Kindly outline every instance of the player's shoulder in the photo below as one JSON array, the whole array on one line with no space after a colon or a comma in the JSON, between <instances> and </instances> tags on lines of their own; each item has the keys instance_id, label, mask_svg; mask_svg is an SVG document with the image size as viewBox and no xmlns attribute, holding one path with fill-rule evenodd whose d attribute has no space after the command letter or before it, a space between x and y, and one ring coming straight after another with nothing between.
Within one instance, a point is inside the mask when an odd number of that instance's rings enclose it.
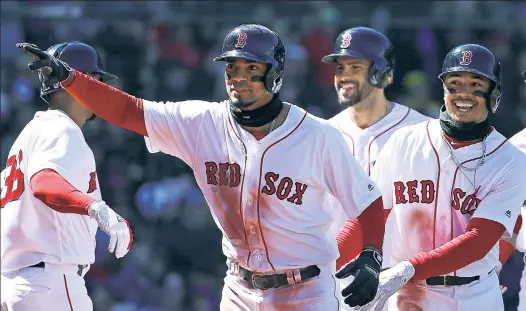
<instances>
[{"instance_id":1,"label":"player's shoulder","mask_svg":"<svg viewBox=\"0 0 526 311\"><path fill-rule=\"evenodd\" d=\"M200 100L188 100L173 102L168 101L162 102L143 100L143 106L145 111L164 111L168 113L175 114L179 114L189 118L201 116L206 115L214 116L221 115L226 111L225 107L228 101L215 102Z\"/></svg>"},{"instance_id":2,"label":"player's shoulder","mask_svg":"<svg viewBox=\"0 0 526 311\"><path fill-rule=\"evenodd\" d=\"M526 153L526 128L512 136L509 140L510 143L512 144L521 151L521 152Z\"/></svg>"},{"instance_id":3,"label":"player's shoulder","mask_svg":"<svg viewBox=\"0 0 526 311\"><path fill-rule=\"evenodd\" d=\"M83 137L81 129L68 115L63 112L56 110L49 110L36 112L35 117L34 117L26 127L33 133L31 134L41 137L51 137L65 135L72 136Z\"/></svg>"},{"instance_id":4,"label":"player's shoulder","mask_svg":"<svg viewBox=\"0 0 526 311\"><path fill-rule=\"evenodd\" d=\"M427 128L430 123L434 122L434 119L428 118L421 121L407 124L395 130L391 137L394 137L398 139L418 139L426 136Z\"/></svg>"},{"instance_id":5,"label":"player's shoulder","mask_svg":"<svg viewBox=\"0 0 526 311\"><path fill-rule=\"evenodd\" d=\"M291 109L295 109L305 114L302 126L304 129L309 131L309 136L316 139L322 139L326 141L337 143L344 141L344 138L342 133L335 125L331 119L324 119L311 114L307 112L301 108L293 105Z\"/></svg>"},{"instance_id":6,"label":"player's shoulder","mask_svg":"<svg viewBox=\"0 0 526 311\"><path fill-rule=\"evenodd\" d=\"M403 126L407 125L416 124L427 121L432 119L432 118L421 113L412 108L403 105L398 103L396 103L396 105L404 107L404 109L407 109L407 117L403 119L401 123Z\"/></svg>"}]
</instances>

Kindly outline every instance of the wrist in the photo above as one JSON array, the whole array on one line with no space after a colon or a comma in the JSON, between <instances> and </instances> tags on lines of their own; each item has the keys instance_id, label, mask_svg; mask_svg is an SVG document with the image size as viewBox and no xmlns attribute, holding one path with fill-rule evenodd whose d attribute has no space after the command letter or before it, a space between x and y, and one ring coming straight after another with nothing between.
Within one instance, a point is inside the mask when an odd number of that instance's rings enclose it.
<instances>
[{"instance_id":1,"label":"wrist","mask_svg":"<svg viewBox=\"0 0 526 311\"><path fill-rule=\"evenodd\" d=\"M403 261L398 264L401 265L403 273L403 275L407 276L407 278L406 282L410 280L416 274L416 270L413 264L409 261Z\"/></svg>"},{"instance_id":2,"label":"wrist","mask_svg":"<svg viewBox=\"0 0 526 311\"><path fill-rule=\"evenodd\" d=\"M92 202L87 208L88 215L91 217L96 217L101 209L106 206L106 203L104 201L100 200L95 200L97 201Z\"/></svg>"},{"instance_id":3,"label":"wrist","mask_svg":"<svg viewBox=\"0 0 526 311\"><path fill-rule=\"evenodd\" d=\"M373 259L378 265L380 268L382 265L383 257L381 251L377 248L374 246L370 245L366 245L362 250L359 257L364 257Z\"/></svg>"},{"instance_id":4,"label":"wrist","mask_svg":"<svg viewBox=\"0 0 526 311\"><path fill-rule=\"evenodd\" d=\"M70 87L73 82L74 82L75 78L76 75L75 70L70 70L69 73L68 77L63 81L61 82L61 86L64 88Z\"/></svg>"}]
</instances>

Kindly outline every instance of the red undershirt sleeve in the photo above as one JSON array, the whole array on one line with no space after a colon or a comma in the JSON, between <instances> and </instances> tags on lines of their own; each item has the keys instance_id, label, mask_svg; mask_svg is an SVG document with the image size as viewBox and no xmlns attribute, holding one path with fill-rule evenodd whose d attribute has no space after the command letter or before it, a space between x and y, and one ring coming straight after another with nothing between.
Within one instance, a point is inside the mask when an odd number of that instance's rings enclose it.
<instances>
[{"instance_id":1,"label":"red undershirt sleeve","mask_svg":"<svg viewBox=\"0 0 526 311\"><path fill-rule=\"evenodd\" d=\"M445 244L435 249L428 252L422 252L408 259L415 269L414 280L424 280L430 277L435 276L444 275L462 268L474 262L483 258L499 240L502 236L505 230L504 226L497 222L491 220L480 218L472 218L465 233L457 237Z\"/></svg>"},{"instance_id":2,"label":"red undershirt sleeve","mask_svg":"<svg viewBox=\"0 0 526 311\"><path fill-rule=\"evenodd\" d=\"M347 220L336 236L340 257L337 259L336 266L338 270L346 264L358 256L365 245L372 245L381 250L382 250L385 226L373 226L368 224L372 221L374 222L378 216L378 213L381 213L385 224L391 210L390 209L386 210L383 209L382 199L381 197L375 201L360 215L355 219Z\"/></svg>"},{"instance_id":3,"label":"red undershirt sleeve","mask_svg":"<svg viewBox=\"0 0 526 311\"><path fill-rule=\"evenodd\" d=\"M97 116L117 126L133 131L142 135L147 136L143 107L143 100L135 97L108 85L78 71L74 70L74 74L61 83L63 87L75 100Z\"/></svg>"},{"instance_id":4,"label":"red undershirt sleeve","mask_svg":"<svg viewBox=\"0 0 526 311\"><path fill-rule=\"evenodd\" d=\"M71 185L68 181L55 171L50 169L45 169L33 175L30 181L33 195L47 206L56 211L62 213L71 213L83 215L88 215L87 209L91 203L95 202L95 198L81 192Z\"/></svg>"}]
</instances>

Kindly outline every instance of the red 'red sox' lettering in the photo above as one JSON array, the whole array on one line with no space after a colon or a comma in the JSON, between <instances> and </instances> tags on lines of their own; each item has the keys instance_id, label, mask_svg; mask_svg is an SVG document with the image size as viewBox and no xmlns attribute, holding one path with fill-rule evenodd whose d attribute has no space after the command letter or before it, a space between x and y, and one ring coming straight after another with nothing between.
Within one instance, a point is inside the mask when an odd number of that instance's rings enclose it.
<instances>
[{"instance_id":1,"label":"red 'red sox' lettering","mask_svg":"<svg viewBox=\"0 0 526 311\"><path fill-rule=\"evenodd\" d=\"M297 205L302 205L303 201L302 202L303 195L308 187L308 185L298 182L294 182L291 178L287 177L282 178L279 183L277 188L275 184L279 179L279 175L273 172L269 172L265 174L265 179L266 185L262 189L262 193L269 195L276 195L278 199L282 200L287 199L288 202L294 203ZM290 196L288 196L292 193L293 185L294 187L294 193Z\"/></svg>"},{"instance_id":2,"label":"red 'red sox' lettering","mask_svg":"<svg viewBox=\"0 0 526 311\"><path fill-rule=\"evenodd\" d=\"M481 201L480 199L476 198L475 194L471 194L466 196L466 192L458 188L455 188L452 193L452 206L455 210L459 210L463 214L473 214L478 207Z\"/></svg>"},{"instance_id":3,"label":"red 'red sox' lettering","mask_svg":"<svg viewBox=\"0 0 526 311\"><path fill-rule=\"evenodd\" d=\"M408 182L396 181L394 184L394 191L396 204L417 203L423 203L428 204L432 203L435 197L435 186L432 180L423 180L421 181L413 180ZM420 188L420 190L416 189Z\"/></svg>"},{"instance_id":4,"label":"red 'red sox' lettering","mask_svg":"<svg viewBox=\"0 0 526 311\"><path fill-rule=\"evenodd\" d=\"M205 162L205 168L207 180L207 183L211 185L215 185L233 187L238 187L240 183L241 179L241 169L239 164L235 163L219 163L219 165L214 162Z\"/></svg>"}]
</instances>

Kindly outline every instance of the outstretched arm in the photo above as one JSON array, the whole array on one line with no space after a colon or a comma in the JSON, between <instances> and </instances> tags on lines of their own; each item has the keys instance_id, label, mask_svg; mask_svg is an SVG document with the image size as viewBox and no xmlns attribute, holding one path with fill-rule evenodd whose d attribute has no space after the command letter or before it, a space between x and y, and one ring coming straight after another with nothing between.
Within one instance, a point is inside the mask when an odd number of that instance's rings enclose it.
<instances>
[{"instance_id":1,"label":"outstretched arm","mask_svg":"<svg viewBox=\"0 0 526 311\"><path fill-rule=\"evenodd\" d=\"M143 106L143 100L135 97L95 79L74 69L68 79L62 82L63 88L79 103L99 117L117 126L133 131L147 137Z\"/></svg>"}]
</instances>

